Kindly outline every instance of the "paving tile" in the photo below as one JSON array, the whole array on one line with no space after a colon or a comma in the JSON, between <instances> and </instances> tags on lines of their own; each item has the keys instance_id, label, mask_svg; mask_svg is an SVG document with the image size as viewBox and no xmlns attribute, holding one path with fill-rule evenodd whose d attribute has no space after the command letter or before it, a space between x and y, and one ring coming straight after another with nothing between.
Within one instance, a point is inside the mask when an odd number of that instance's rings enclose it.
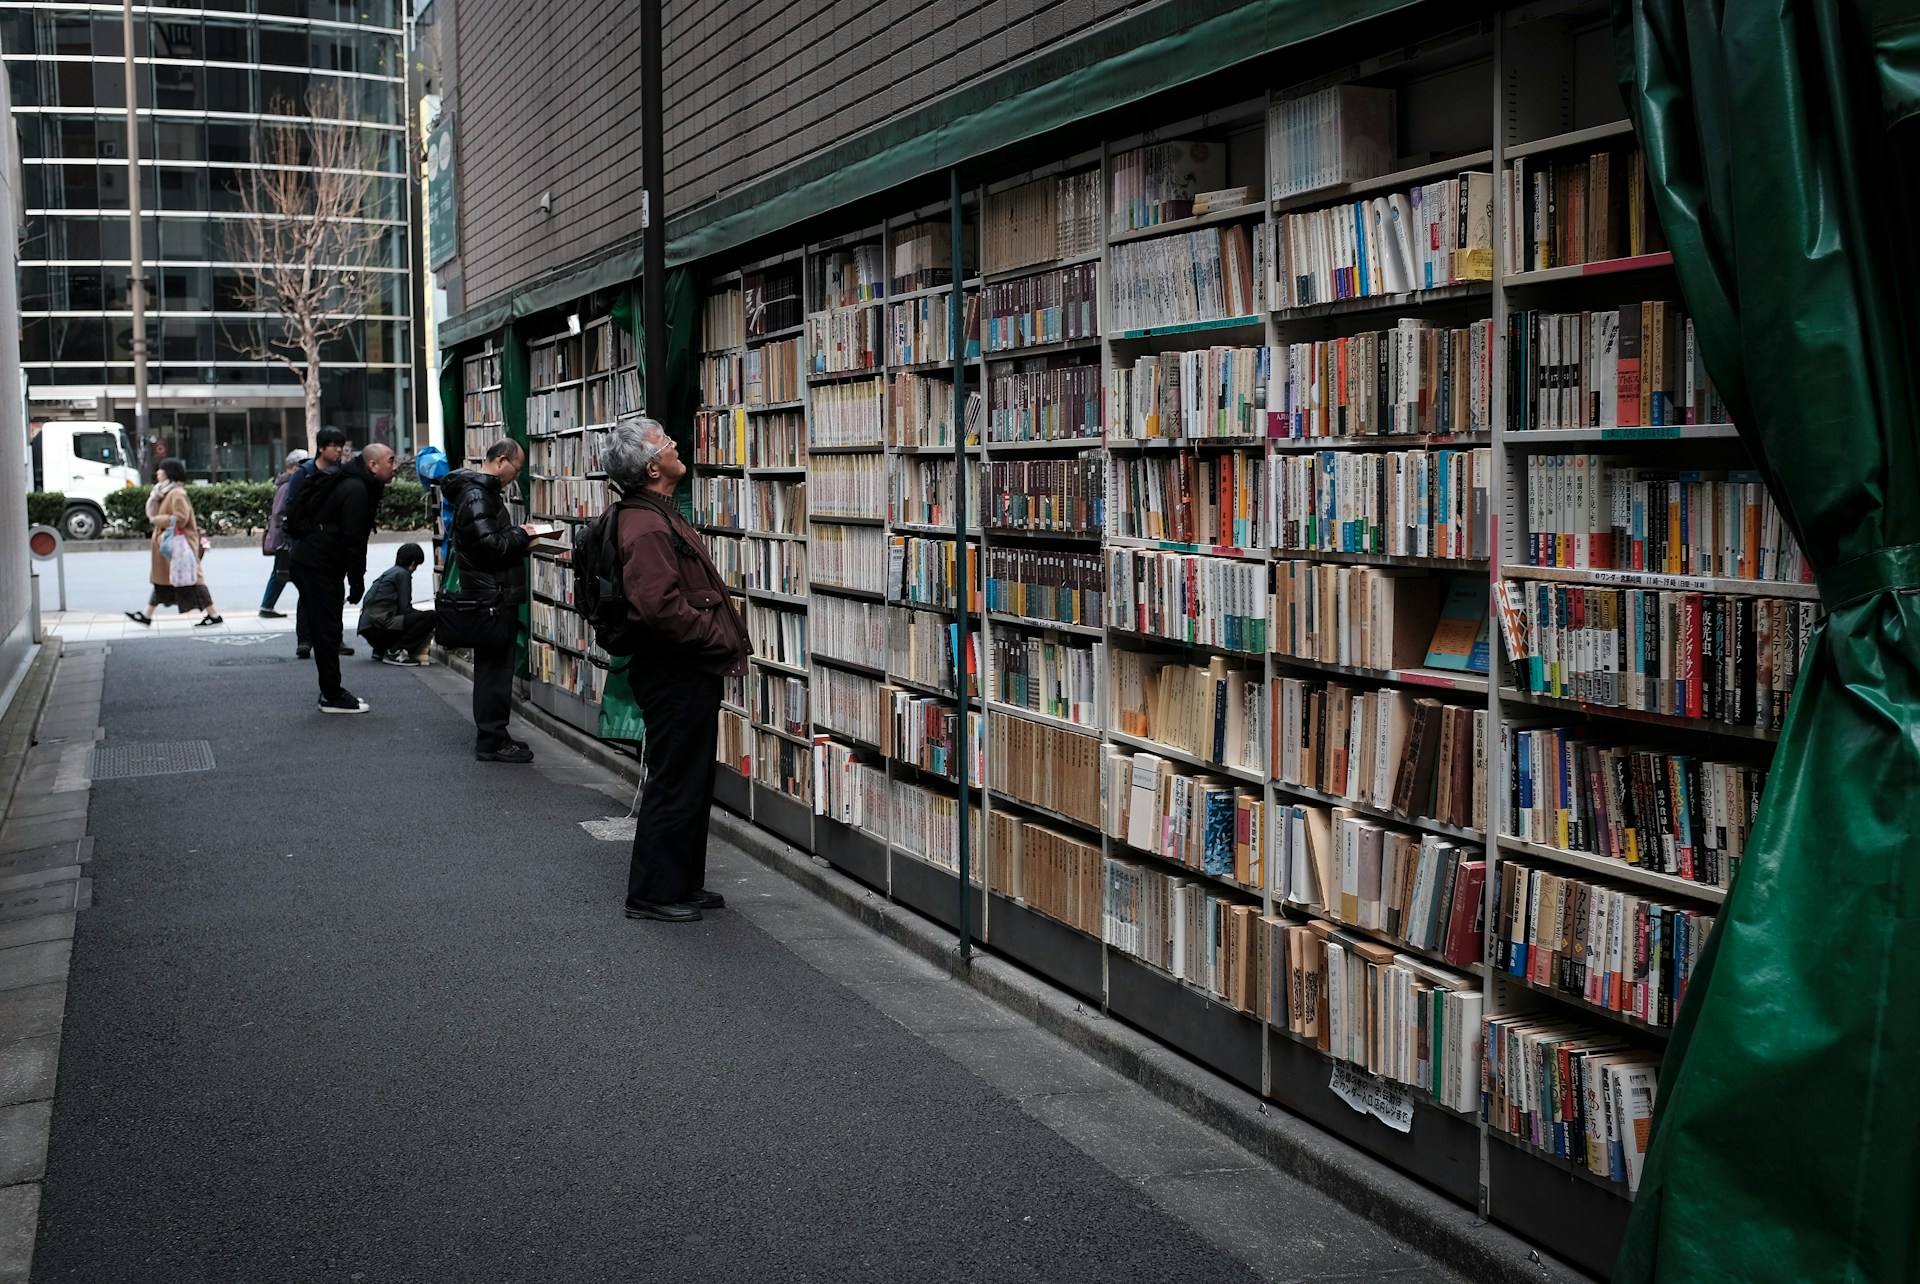
<instances>
[{"instance_id":1,"label":"paving tile","mask_svg":"<svg viewBox=\"0 0 1920 1284\"><path fill-rule=\"evenodd\" d=\"M65 819L86 819L90 800L90 790L71 790L64 792L23 791L18 794L6 810L9 821L46 822Z\"/></svg>"},{"instance_id":2,"label":"paving tile","mask_svg":"<svg viewBox=\"0 0 1920 1284\"><path fill-rule=\"evenodd\" d=\"M936 981L852 982L846 987L918 1035L964 1030L1010 1027L1020 1023L1020 1019L949 978Z\"/></svg>"},{"instance_id":3,"label":"paving tile","mask_svg":"<svg viewBox=\"0 0 1920 1284\"><path fill-rule=\"evenodd\" d=\"M59 1033L64 1015L67 988L64 982L59 982L0 992L0 1041Z\"/></svg>"},{"instance_id":4,"label":"paving tile","mask_svg":"<svg viewBox=\"0 0 1920 1284\"><path fill-rule=\"evenodd\" d=\"M70 842L50 845L21 852L0 853L0 879L45 870L76 866L81 859L81 843Z\"/></svg>"},{"instance_id":5,"label":"paving tile","mask_svg":"<svg viewBox=\"0 0 1920 1284\"><path fill-rule=\"evenodd\" d=\"M0 1043L0 1106L53 1099L57 1077L60 1042L58 1033Z\"/></svg>"},{"instance_id":6,"label":"paving tile","mask_svg":"<svg viewBox=\"0 0 1920 1284\"><path fill-rule=\"evenodd\" d=\"M64 819L43 821L28 821L18 824L10 822L0 826L0 854L29 850L55 843L78 840L85 835L87 826L85 820Z\"/></svg>"},{"instance_id":7,"label":"paving tile","mask_svg":"<svg viewBox=\"0 0 1920 1284\"><path fill-rule=\"evenodd\" d=\"M0 991L15 989L52 982L63 982L67 979L72 947L71 938L61 938L0 949Z\"/></svg>"},{"instance_id":8,"label":"paving tile","mask_svg":"<svg viewBox=\"0 0 1920 1284\"><path fill-rule=\"evenodd\" d=\"M78 880L84 871L77 863L49 868L19 872L0 878L0 894L4 894Z\"/></svg>"},{"instance_id":9,"label":"paving tile","mask_svg":"<svg viewBox=\"0 0 1920 1284\"><path fill-rule=\"evenodd\" d=\"M39 1180L45 1172L53 1104L50 1099L0 1107L0 1186Z\"/></svg>"},{"instance_id":10,"label":"paving tile","mask_svg":"<svg viewBox=\"0 0 1920 1284\"><path fill-rule=\"evenodd\" d=\"M0 1284L26 1284L30 1281L33 1252L37 1233L41 1187L38 1181L0 1189Z\"/></svg>"},{"instance_id":11,"label":"paving tile","mask_svg":"<svg viewBox=\"0 0 1920 1284\"><path fill-rule=\"evenodd\" d=\"M68 881L21 889L0 894L0 922L71 911L80 907L80 881Z\"/></svg>"},{"instance_id":12,"label":"paving tile","mask_svg":"<svg viewBox=\"0 0 1920 1284\"><path fill-rule=\"evenodd\" d=\"M948 980L944 973L926 961L868 933L865 939L794 937L782 940L787 948L802 959L843 983L860 982L891 983L916 981L938 982Z\"/></svg>"},{"instance_id":13,"label":"paving tile","mask_svg":"<svg viewBox=\"0 0 1920 1284\"><path fill-rule=\"evenodd\" d=\"M925 1041L953 1058L956 1062L1008 1096L1018 1099L1041 1095L1065 1093L1115 1092L1129 1086L1126 1079L1034 1027L937 1032L925 1035Z\"/></svg>"},{"instance_id":14,"label":"paving tile","mask_svg":"<svg viewBox=\"0 0 1920 1284\"><path fill-rule=\"evenodd\" d=\"M1252 1166L1253 1157L1163 1102L1130 1089L1112 1093L1075 1093L1031 1097L1020 1102L1021 1108L1107 1168L1125 1178L1139 1180Z\"/></svg>"},{"instance_id":15,"label":"paving tile","mask_svg":"<svg viewBox=\"0 0 1920 1284\"><path fill-rule=\"evenodd\" d=\"M0 923L0 949L8 949L44 941L73 939L77 916L72 912L33 916Z\"/></svg>"}]
</instances>

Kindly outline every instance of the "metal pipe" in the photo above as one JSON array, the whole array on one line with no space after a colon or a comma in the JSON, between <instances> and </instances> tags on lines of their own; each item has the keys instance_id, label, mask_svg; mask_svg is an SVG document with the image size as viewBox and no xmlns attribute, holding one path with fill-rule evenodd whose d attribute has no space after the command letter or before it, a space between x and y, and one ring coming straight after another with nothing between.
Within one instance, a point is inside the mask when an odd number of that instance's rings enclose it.
<instances>
[{"instance_id":1,"label":"metal pipe","mask_svg":"<svg viewBox=\"0 0 1920 1284\"><path fill-rule=\"evenodd\" d=\"M971 631L970 599L971 583L966 535L968 506L965 404L965 353L963 289L963 236L959 170L950 168L950 239L952 281L949 296L949 334L953 382L953 435L955 474L955 571L957 594L954 664L958 708L958 839L960 956L964 962L971 959L971 893L969 764L973 741L970 729L969 673L966 662Z\"/></svg>"},{"instance_id":2,"label":"metal pipe","mask_svg":"<svg viewBox=\"0 0 1920 1284\"><path fill-rule=\"evenodd\" d=\"M135 449L144 457L149 450L150 426L145 309L146 302L141 223L137 89L133 11L132 0L123 0L123 43L127 123L127 151L130 252L129 295L132 318L132 342L136 408Z\"/></svg>"},{"instance_id":3,"label":"metal pipe","mask_svg":"<svg viewBox=\"0 0 1920 1284\"><path fill-rule=\"evenodd\" d=\"M641 0L641 92L643 257L642 262L643 398L648 414L667 425L678 440L690 426L671 423L667 403L667 341L665 311L665 234L662 59L661 54L661 0Z\"/></svg>"}]
</instances>

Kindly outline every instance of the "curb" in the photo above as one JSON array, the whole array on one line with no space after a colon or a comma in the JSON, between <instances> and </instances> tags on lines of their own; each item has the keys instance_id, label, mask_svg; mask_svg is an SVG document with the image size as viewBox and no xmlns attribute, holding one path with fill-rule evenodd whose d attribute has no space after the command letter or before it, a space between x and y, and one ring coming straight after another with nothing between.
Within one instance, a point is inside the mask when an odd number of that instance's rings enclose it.
<instances>
[{"instance_id":1,"label":"curb","mask_svg":"<svg viewBox=\"0 0 1920 1284\"><path fill-rule=\"evenodd\" d=\"M1009 960L977 948L970 962L961 961L956 938L930 920L833 868L824 859L805 854L722 806L714 805L712 826L719 837L834 907L1137 1084L1172 1106L1477 1284L1591 1284L1594 1278L1543 1253L1526 1241L1355 1147L1247 1091ZM515 696L515 714L589 760L632 783L638 773L637 761ZM470 660L435 648L435 661L470 679Z\"/></svg>"}]
</instances>

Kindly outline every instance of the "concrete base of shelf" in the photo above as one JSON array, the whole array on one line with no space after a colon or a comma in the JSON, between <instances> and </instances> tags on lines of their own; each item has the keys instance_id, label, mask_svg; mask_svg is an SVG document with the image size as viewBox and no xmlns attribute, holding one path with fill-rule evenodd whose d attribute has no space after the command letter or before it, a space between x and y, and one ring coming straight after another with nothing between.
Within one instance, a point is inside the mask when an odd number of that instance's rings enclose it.
<instances>
[{"instance_id":1,"label":"concrete base of shelf","mask_svg":"<svg viewBox=\"0 0 1920 1284\"><path fill-rule=\"evenodd\" d=\"M908 856L896 855L891 864L891 895L900 903L925 915L949 930L957 933L960 916L958 899L960 883L957 876L935 866ZM978 941L984 933L984 893L976 887L969 904L973 938Z\"/></svg>"},{"instance_id":2,"label":"concrete base of shelf","mask_svg":"<svg viewBox=\"0 0 1920 1284\"><path fill-rule=\"evenodd\" d=\"M750 814L750 782L737 772L721 766L715 772L715 801L743 818Z\"/></svg>"},{"instance_id":3,"label":"concrete base of shelf","mask_svg":"<svg viewBox=\"0 0 1920 1284\"><path fill-rule=\"evenodd\" d=\"M1108 957L1108 1008L1111 1013L1192 1054L1257 1094L1262 1084L1261 1026L1257 1021L1127 955L1112 951Z\"/></svg>"},{"instance_id":4,"label":"concrete base of shelf","mask_svg":"<svg viewBox=\"0 0 1920 1284\"><path fill-rule=\"evenodd\" d=\"M1525 1234L1550 1236L1576 1264L1601 1275L1610 1274L1631 1208L1629 1200L1582 1174L1561 1171L1496 1137L1488 1140L1493 1217Z\"/></svg>"},{"instance_id":5,"label":"concrete base of shelf","mask_svg":"<svg viewBox=\"0 0 1920 1284\"><path fill-rule=\"evenodd\" d=\"M850 875L870 887L884 892L888 885L888 853L885 845L860 829L832 821L816 818L814 851L841 871Z\"/></svg>"},{"instance_id":6,"label":"concrete base of shelf","mask_svg":"<svg viewBox=\"0 0 1920 1284\"><path fill-rule=\"evenodd\" d=\"M988 941L993 949L1077 992L1097 1004L1103 1001L1105 978L1101 943L1017 902L994 893L990 902Z\"/></svg>"},{"instance_id":7,"label":"concrete base of shelf","mask_svg":"<svg viewBox=\"0 0 1920 1284\"><path fill-rule=\"evenodd\" d=\"M813 840L812 822L814 818L807 806L774 788L756 782L752 785L754 822L803 850L811 851Z\"/></svg>"}]
</instances>

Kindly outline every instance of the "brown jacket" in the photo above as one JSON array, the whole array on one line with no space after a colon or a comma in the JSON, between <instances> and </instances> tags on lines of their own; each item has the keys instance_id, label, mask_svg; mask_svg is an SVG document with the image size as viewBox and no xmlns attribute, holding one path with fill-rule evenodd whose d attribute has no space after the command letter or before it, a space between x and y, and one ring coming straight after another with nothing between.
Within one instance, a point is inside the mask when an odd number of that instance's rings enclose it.
<instances>
[{"instance_id":1,"label":"brown jacket","mask_svg":"<svg viewBox=\"0 0 1920 1284\"><path fill-rule=\"evenodd\" d=\"M150 520L153 528L151 539L151 565L150 584L164 586L171 584L170 560L161 550L161 540L168 528L170 519L177 519L176 533L190 540L198 555L200 534L191 503L183 486L172 490L159 501ZM204 564L197 581L204 586Z\"/></svg>"},{"instance_id":2,"label":"brown jacket","mask_svg":"<svg viewBox=\"0 0 1920 1284\"><path fill-rule=\"evenodd\" d=\"M750 648L746 625L734 605L724 581L705 549L703 538L666 498L647 492L638 497L644 502L620 510L618 530L624 563L623 588L633 617L653 642L660 659L711 674L735 673L743 667Z\"/></svg>"}]
</instances>

